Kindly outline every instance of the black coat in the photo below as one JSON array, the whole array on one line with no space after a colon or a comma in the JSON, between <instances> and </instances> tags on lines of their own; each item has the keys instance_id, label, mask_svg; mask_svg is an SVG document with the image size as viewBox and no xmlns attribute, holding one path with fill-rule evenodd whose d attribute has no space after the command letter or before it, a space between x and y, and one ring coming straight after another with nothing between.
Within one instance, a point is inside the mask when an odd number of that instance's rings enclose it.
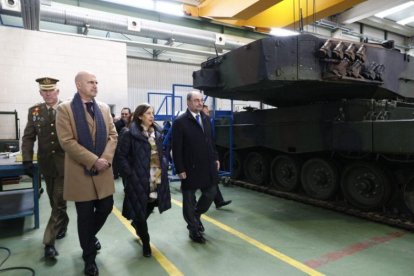
<instances>
[{"instance_id":1,"label":"black coat","mask_svg":"<svg viewBox=\"0 0 414 276\"><path fill-rule=\"evenodd\" d=\"M218 180L218 174L216 162L218 158L212 133L212 127L209 117L201 112L201 116L204 132L188 109L187 112L178 117L174 122L172 128L172 147L174 164L177 174L186 172L187 178L181 181L182 185L182 189L196 189L205 188L217 184Z\"/></svg>"},{"instance_id":2,"label":"black coat","mask_svg":"<svg viewBox=\"0 0 414 276\"><path fill-rule=\"evenodd\" d=\"M122 176L126 178L125 195L122 214L128 219L134 219L138 217L142 220L146 220L146 212L150 189L150 163L151 149L147 138L140 130L135 123L132 123L129 129L124 132L120 141L118 152L119 169ZM168 178L168 171L167 162L163 154L162 147L162 139L161 134L156 128L156 143L162 171L161 180L161 184L157 185L158 200L158 208L160 213L171 208L171 199Z\"/></svg>"}]
</instances>

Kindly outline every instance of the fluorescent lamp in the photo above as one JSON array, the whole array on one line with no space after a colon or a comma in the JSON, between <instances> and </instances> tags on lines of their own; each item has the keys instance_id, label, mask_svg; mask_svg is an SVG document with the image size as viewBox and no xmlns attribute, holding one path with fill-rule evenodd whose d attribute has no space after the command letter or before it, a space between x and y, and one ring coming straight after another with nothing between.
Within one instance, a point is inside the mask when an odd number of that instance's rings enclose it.
<instances>
[{"instance_id":1,"label":"fluorescent lamp","mask_svg":"<svg viewBox=\"0 0 414 276\"><path fill-rule=\"evenodd\" d=\"M183 5L179 3L173 3L165 1L145 0L138 0L140 1L134 0L101 0L103 1L112 3L125 6L128 7L132 7L158 11L158 12L170 14L178 16L184 16Z\"/></svg>"},{"instance_id":2,"label":"fluorescent lamp","mask_svg":"<svg viewBox=\"0 0 414 276\"><path fill-rule=\"evenodd\" d=\"M294 31L286 30L288 29L278 28L271 28L270 34L276 36L288 36L299 35L299 33Z\"/></svg>"},{"instance_id":3,"label":"fluorescent lamp","mask_svg":"<svg viewBox=\"0 0 414 276\"><path fill-rule=\"evenodd\" d=\"M383 18L394 13L396 13L414 5L414 1L410 1L406 3L405 3L389 9L383 11L376 14L375 15L376 17Z\"/></svg>"},{"instance_id":4,"label":"fluorescent lamp","mask_svg":"<svg viewBox=\"0 0 414 276\"><path fill-rule=\"evenodd\" d=\"M410 17L403 19L399 21L396 22L401 25L405 25L414 21L414 16L410 16Z\"/></svg>"},{"instance_id":5,"label":"fluorescent lamp","mask_svg":"<svg viewBox=\"0 0 414 276\"><path fill-rule=\"evenodd\" d=\"M156 7L156 9L158 12L170 14L178 16L182 16L184 15L183 6L182 4L166 2L167 1L157 1L156 3L155 1Z\"/></svg>"},{"instance_id":6,"label":"fluorescent lamp","mask_svg":"<svg viewBox=\"0 0 414 276\"><path fill-rule=\"evenodd\" d=\"M150 9L154 9L154 1L152 0L142 0L138 1L134 0L103 0L103 1L112 3L120 5L129 6L137 8Z\"/></svg>"}]
</instances>

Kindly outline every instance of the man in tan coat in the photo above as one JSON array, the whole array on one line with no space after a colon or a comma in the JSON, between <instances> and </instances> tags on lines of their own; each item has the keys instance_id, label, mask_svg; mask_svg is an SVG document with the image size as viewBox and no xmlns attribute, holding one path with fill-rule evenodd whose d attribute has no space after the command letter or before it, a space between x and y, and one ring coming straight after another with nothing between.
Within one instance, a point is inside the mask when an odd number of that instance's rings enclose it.
<instances>
[{"instance_id":1,"label":"man in tan coat","mask_svg":"<svg viewBox=\"0 0 414 276\"><path fill-rule=\"evenodd\" d=\"M117 133L111 116L109 107L105 104L95 100L97 93L97 81L95 75L88 72L79 72L75 78L77 92L72 100L63 103L58 106L56 124L59 141L66 153L65 158L64 199L75 202L78 218L78 234L85 264L85 275L98 275L99 272L95 262L95 258L100 245L96 235L104 224L113 207L114 180L111 165L117 142Z\"/></svg>"},{"instance_id":2,"label":"man in tan coat","mask_svg":"<svg viewBox=\"0 0 414 276\"><path fill-rule=\"evenodd\" d=\"M53 259L59 254L55 247L55 240L63 238L66 232L69 219L66 211L67 207L66 202L63 198L64 168L64 152L60 145L56 134L55 119L56 108L60 102L58 99L59 91L57 87L58 79L47 77L35 79L39 84L40 94L44 101L29 108L27 124L22 139L22 148L23 164L28 175L32 176L33 166L32 160L34 151L34 143L38 138L38 149L37 153L40 171L44 178L46 183L46 188L51 208L51 214L44 233L43 243L45 244L44 255L46 259Z\"/></svg>"}]
</instances>

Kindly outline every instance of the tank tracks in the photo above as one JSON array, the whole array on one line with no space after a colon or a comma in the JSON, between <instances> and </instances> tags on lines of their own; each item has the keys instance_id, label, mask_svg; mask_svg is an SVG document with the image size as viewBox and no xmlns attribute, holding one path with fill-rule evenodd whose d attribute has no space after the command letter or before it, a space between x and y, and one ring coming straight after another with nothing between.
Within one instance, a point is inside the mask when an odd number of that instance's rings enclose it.
<instances>
[{"instance_id":1,"label":"tank tracks","mask_svg":"<svg viewBox=\"0 0 414 276\"><path fill-rule=\"evenodd\" d=\"M344 201L340 201L336 202L319 200L310 198L305 195L298 194L276 190L274 187L256 185L243 181L230 179L224 183L231 184L256 191L287 199L293 200L307 204L331 210L361 218L379 223L388 225L413 232L414 232L414 220L407 218L401 218L396 215L389 215L378 212L369 212L363 211L347 206Z\"/></svg>"}]
</instances>

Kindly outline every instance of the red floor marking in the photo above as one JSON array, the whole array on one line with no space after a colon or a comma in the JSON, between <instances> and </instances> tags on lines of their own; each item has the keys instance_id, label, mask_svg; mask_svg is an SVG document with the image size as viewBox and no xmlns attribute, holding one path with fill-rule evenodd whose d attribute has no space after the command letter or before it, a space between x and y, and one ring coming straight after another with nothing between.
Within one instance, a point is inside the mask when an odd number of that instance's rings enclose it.
<instances>
[{"instance_id":1,"label":"red floor marking","mask_svg":"<svg viewBox=\"0 0 414 276\"><path fill-rule=\"evenodd\" d=\"M331 252L326 254L322 256L318 259L312 259L303 263L312 268L316 268L326 264L361 251L377 245L401 237L407 233L401 232L393 232L384 236L380 236L374 237L366 241L357 243L338 251Z\"/></svg>"}]
</instances>

